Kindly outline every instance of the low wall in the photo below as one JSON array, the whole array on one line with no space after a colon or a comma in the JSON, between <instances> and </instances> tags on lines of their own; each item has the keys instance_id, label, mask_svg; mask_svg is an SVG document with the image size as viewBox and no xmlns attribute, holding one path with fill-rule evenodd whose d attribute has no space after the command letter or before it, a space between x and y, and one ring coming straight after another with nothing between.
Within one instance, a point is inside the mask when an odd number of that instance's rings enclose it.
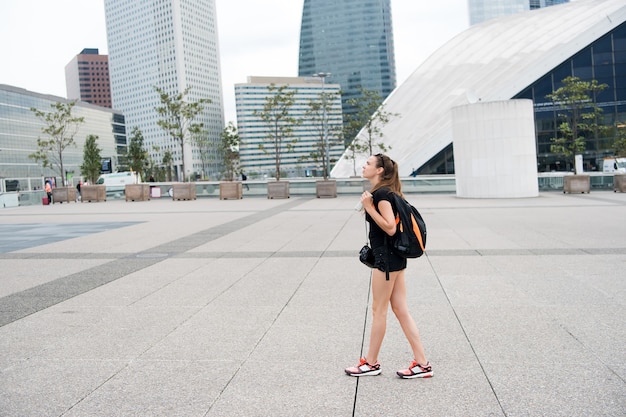
<instances>
[{"instance_id":1,"label":"low wall","mask_svg":"<svg viewBox=\"0 0 626 417\"><path fill-rule=\"evenodd\" d=\"M403 192L407 194L456 193L456 180L454 175L433 175L431 176L422 176L401 179ZM540 191L549 191L562 192L564 172L537 173L538 187ZM290 195L295 196L305 196L316 197L315 181L320 178L308 178L306 179L290 179ZM337 180L337 190L338 196L345 195L358 195L362 193L365 181L361 178L346 178ZM41 205L41 200L45 193L40 190L35 191L24 191L17 193L5 193L0 195L8 195L12 202L17 198L20 206ZM613 190L614 175L597 172L590 172L591 190ZM267 182L263 180L243 182L243 197L267 197ZM196 193L198 198L214 198L219 199L219 181L207 181L205 182L196 182ZM168 192L173 183L149 183L150 187L155 187L161 190L161 197L152 197L154 199L165 198L172 199ZM107 194L107 199L114 200L125 199L125 193ZM4 207L0 203L0 208Z\"/></svg>"},{"instance_id":2,"label":"low wall","mask_svg":"<svg viewBox=\"0 0 626 417\"><path fill-rule=\"evenodd\" d=\"M11 192L13 193L0 193L0 207L5 208L11 207L15 207L19 206L19 202L18 193L17 193Z\"/></svg>"}]
</instances>

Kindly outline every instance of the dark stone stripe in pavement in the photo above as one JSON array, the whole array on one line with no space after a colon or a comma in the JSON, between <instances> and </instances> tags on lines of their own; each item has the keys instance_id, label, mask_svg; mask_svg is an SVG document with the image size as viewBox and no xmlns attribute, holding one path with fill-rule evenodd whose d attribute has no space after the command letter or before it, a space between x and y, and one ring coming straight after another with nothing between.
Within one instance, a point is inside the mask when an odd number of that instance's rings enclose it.
<instances>
[{"instance_id":1,"label":"dark stone stripe in pavement","mask_svg":"<svg viewBox=\"0 0 626 417\"><path fill-rule=\"evenodd\" d=\"M157 252L170 254L186 252L197 247L253 224L295 207L309 201L309 199L299 198L270 209L254 213L249 215L196 233L152 248L141 253Z\"/></svg>"},{"instance_id":2,"label":"dark stone stripe in pavement","mask_svg":"<svg viewBox=\"0 0 626 417\"><path fill-rule=\"evenodd\" d=\"M114 261L48 282L26 290L6 296L0 299L0 327L66 300L123 277L129 274L157 263L161 259L124 259Z\"/></svg>"},{"instance_id":3,"label":"dark stone stripe in pavement","mask_svg":"<svg viewBox=\"0 0 626 417\"><path fill-rule=\"evenodd\" d=\"M285 211L304 203L308 199L295 199L285 204L244 217L167 243L136 254L80 254L50 254L56 259L99 259L117 256L117 259L102 265L95 267L45 283L29 289L0 298L0 327L113 281L162 261L173 254L179 254L235 231L241 228ZM28 259L33 258L42 259L42 254L18 254L4 253L1 259Z\"/></svg>"},{"instance_id":4,"label":"dark stone stripe in pavement","mask_svg":"<svg viewBox=\"0 0 626 417\"><path fill-rule=\"evenodd\" d=\"M74 252L68 253L40 252L18 253L11 252L7 253L0 253L0 259L12 259L16 260L27 259L35 259L39 260L46 259L74 259L78 260L83 259L115 259L127 257L129 253L94 253Z\"/></svg>"}]
</instances>

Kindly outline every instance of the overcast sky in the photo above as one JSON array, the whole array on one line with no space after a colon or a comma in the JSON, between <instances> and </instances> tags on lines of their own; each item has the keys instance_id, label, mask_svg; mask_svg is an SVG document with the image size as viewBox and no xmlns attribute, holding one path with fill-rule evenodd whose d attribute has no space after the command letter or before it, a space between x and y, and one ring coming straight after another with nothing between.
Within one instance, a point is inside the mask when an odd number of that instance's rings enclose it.
<instances>
[{"instance_id":1,"label":"overcast sky","mask_svg":"<svg viewBox=\"0 0 626 417\"><path fill-rule=\"evenodd\" d=\"M84 48L98 48L101 54L108 54L103 0L0 0L0 83L27 89L34 92L66 97L65 78L65 65ZM248 76L297 76L298 66L299 32L303 0L216 0L220 41L221 68L226 122L236 121L234 99L234 84L245 82ZM469 26L467 0L391 0L398 85L402 83L432 52Z\"/></svg>"}]
</instances>

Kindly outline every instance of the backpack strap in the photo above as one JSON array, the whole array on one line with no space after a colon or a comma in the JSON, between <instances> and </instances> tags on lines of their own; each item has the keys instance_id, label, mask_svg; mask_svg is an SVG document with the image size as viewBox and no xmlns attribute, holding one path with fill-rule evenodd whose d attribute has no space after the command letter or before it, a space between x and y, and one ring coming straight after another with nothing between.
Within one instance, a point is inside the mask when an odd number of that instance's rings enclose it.
<instances>
[{"instance_id":1,"label":"backpack strap","mask_svg":"<svg viewBox=\"0 0 626 417\"><path fill-rule=\"evenodd\" d=\"M390 245L389 238L387 234L385 234L385 253L384 251L385 265L386 279L388 282L390 278L389 265L389 261Z\"/></svg>"}]
</instances>

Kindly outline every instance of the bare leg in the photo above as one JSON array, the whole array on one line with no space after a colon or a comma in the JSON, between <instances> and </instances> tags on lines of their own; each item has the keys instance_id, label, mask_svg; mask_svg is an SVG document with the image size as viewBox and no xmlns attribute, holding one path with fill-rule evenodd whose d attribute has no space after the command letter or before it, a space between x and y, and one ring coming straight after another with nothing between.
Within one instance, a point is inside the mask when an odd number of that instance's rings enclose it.
<instances>
[{"instance_id":1,"label":"bare leg","mask_svg":"<svg viewBox=\"0 0 626 417\"><path fill-rule=\"evenodd\" d=\"M372 272L372 321L369 348L366 358L370 364L375 364L378 360L380 350L386 331L387 314L389 307L390 298L394 287L394 283L397 273L390 273L390 281L387 281L385 272L375 269Z\"/></svg>"},{"instance_id":2,"label":"bare leg","mask_svg":"<svg viewBox=\"0 0 626 417\"><path fill-rule=\"evenodd\" d=\"M390 300L393 312L398 320L405 335L410 344L415 360L419 364L426 365L427 361L417 326L408 309L406 293L405 271L398 271Z\"/></svg>"}]
</instances>

